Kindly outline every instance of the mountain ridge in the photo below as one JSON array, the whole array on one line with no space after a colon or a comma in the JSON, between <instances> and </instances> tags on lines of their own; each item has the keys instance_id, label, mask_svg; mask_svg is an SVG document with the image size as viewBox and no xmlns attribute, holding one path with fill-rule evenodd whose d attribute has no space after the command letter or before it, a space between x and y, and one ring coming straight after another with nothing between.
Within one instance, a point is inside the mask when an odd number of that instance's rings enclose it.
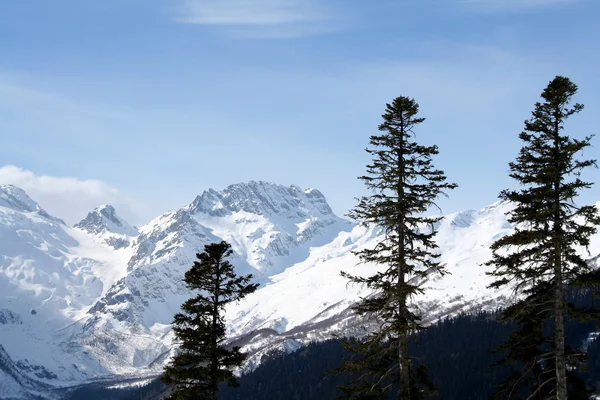
<instances>
[{"instance_id":1,"label":"mountain ridge","mask_svg":"<svg viewBox=\"0 0 600 400\"><path fill-rule=\"evenodd\" d=\"M0 203L0 261L0 343L24 375L41 383L59 386L72 386L86 382L139 378L158 374L173 350L170 324L181 303L191 296L181 279L205 244L221 240L230 241L235 252L231 259L238 274L253 273L261 288L242 302L228 307L226 314L229 341L243 345L250 355L246 368L253 369L267 353L292 351L314 340L324 340L337 333L364 334L371 322L353 315L349 307L362 296L370 295L363 288L348 284L339 274L342 269L355 274L371 274L378 266L358 264L353 252L374 245L381 237L381 228L361 226L336 216L319 190L252 181L229 186L220 192L208 189L185 206L157 217L134 232L116 229L128 226L112 206L98 207L72 229L52 216L44 216L13 187L9 191L24 199L25 207ZM511 204L497 202L478 210L468 210L447 215L437 226L442 259L452 274L443 277L433 276L423 283L428 293L418 300L427 322L462 311L497 308L511 298L510 290L492 291L486 288L488 278L480 264L489 258L489 244L512 229L505 215ZM591 247L595 264L600 251L600 238L596 234ZM23 337L38 347L36 351L23 343ZM112 239L127 242L116 246Z\"/></svg>"},{"instance_id":2,"label":"mountain ridge","mask_svg":"<svg viewBox=\"0 0 600 400\"><path fill-rule=\"evenodd\" d=\"M40 205L30 198L24 190L12 184L0 184L0 206L12 209L14 211L35 213L41 216L58 222L64 225L66 225L63 220L50 216Z\"/></svg>"},{"instance_id":3,"label":"mountain ridge","mask_svg":"<svg viewBox=\"0 0 600 400\"><path fill-rule=\"evenodd\" d=\"M99 235L107 233L122 234L129 236L137 236L139 233L137 228L128 224L128 223L117 215L115 208L111 205L106 204L100 206L89 212L85 218L73 226L94 235Z\"/></svg>"}]
</instances>

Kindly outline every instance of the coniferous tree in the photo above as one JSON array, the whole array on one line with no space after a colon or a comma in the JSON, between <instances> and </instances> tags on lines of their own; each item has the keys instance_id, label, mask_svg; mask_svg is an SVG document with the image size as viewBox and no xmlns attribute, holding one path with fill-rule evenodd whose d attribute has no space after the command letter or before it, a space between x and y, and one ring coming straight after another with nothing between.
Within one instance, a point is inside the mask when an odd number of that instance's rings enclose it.
<instances>
[{"instance_id":1,"label":"coniferous tree","mask_svg":"<svg viewBox=\"0 0 600 400\"><path fill-rule=\"evenodd\" d=\"M250 283L252 275L237 277L232 265L226 258L232 254L231 245L223 240L222 242L205 245L203 253L197 255L198 260L185 275L185 283L188 288L199 292L196 296L186 301L181 307L183 313L175 314L173 331L180 345L178 351L164 371L161 381L174 388L168 399L217 399L219 383L226 382L231 386L237 386L237 380L231 368L241 366L247 356L237 346L229 349L224 346L226 331L223 312L227 304L238 300L255 291L258 285Z\"/></svg>"},{"instance_id":2,"label":"coniferous tree","mask_svg":"<svg viewBox=\"0 0 600 400\"><path fill-rule=\"evenodd\" d=\"M428 381L425 366L416 366L408 353L409 336L423 328L419 316L408 307L413 296L423 291L418 282L431 274L441 274L445 272L439 260L434 239L437 224L442 217L426 217L422 214L429 211L439 196L446 190L456 188L456 184L446 182L444 172L433 167L432 157L438 154L438 146L423 146L416 142L413 129L426 119L418 116L419 104L409 97L401 96L386 105L386 111L379 129L383 134L370 136L370 147L365 150L373 156L373 163L367 166L367 175L359 177L374 194L361 198L349 215L367 225L380 226L384 231L384 238L372 249L366 249L356 253L362 262L381 265L380 271L369 277L355 276L342 272L343 276L355 283L364 284L373 291L373 295L363 299L352 308L357 314L372 317L379 323L379 329L360 340L347 339L344 346L357 355L344 363L337 372L349 372L356 377L352 383L341 388L347 398L380 398L396 384L398 388L398 400L419 400L431 386Z\"/></svg>"},{"instance_id":3,"label":"coniferous tree","mask_svg":"<svg viewBox=\"0 0 600 400\"><path fill-rule=\"evenodd\" d=\"M548 332L552 330L552 309L542 310L531 305L551 303L553 291L549 290L540 291L522 299L503 310L500 320L506 323L511 321L516 326L505 343L495 351L505 355L496 365L507 364L515 368L514 372L498 385L499 389L491 399L532 400L545 400L553 397L555 389L550 383L555 373L554 360L549 352L552 348L552 339ZM588 400L591 393L579 376L581 371L571 368L566 371L568 394L570 400ZM578 348L573 348L566 346L565 355L572 366L583 366L585 359L585 353Z\"/></svg>"},{"instance_id":4,"label":"coniferous tree","mask_svg":"<svg viewBox=\"0 0 600 400\"><path fill-rule=\"evenodd\" d=\"M590 266L579 250L588 247L591 235L595 233L600 220L596 207L576 205L575 200L582 190L591 187L592 183L583 181L580 177L582 170L596 165L595 160L581 160L578 156L590 143L592 136L580 140L572 138L563 132L566 119L584 109L580 103L569 106L578 89L567 77L556 76L542 93L543 102L536 103L530 119L525 122L525 129L519 136L524 144L515 162L510 163L510 176L522 186L519 190L503 190L500 195L501 199L512 202L515 206L508 214L508 221L515 225L515 232L498 240L491 246L493 254L487 265L496 268L489 274L496 279L490 286L496 288L512 285L517 293L525 298L503 312L504 319L517 322L519 326L505 346L507 362L518 361L522 368L521 375L517 374L503 384L499 392L505 394L520 390L524 398L550 398L565 400L570 387L567 376L571 366L582 358L582 354L570 351L565 345L564 321L567 314L577 318L593 314L592 310L579 310L565 301L565 286L591 284L594 278ZM542 327L549 319L552 324L551 335L545 338Z\"/></svg>"}]
</instances>

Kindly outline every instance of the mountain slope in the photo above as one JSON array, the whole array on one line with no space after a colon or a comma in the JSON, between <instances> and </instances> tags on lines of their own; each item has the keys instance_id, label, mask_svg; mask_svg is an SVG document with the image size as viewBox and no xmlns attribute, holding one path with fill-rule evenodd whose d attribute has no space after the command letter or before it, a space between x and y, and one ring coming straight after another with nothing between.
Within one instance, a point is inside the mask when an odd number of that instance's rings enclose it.
<instances>
[{"instance_id":1,"label":"mountain slope","mask_svg":"<svg viewBox=\"0 0 600 400\"><path fill-rule=\"evenodd\" d=\"M272 352L279 353L295 349L315 340L324 340L338 333L362 335L369 326L369 322L355 317L348 309L358 298L370 295L362 286L350 285L339 275L342 270L358 275L371 275L377 266L359 263L351 252L365 248L371 248L381 239L380 232L374 228L355 227L351 233L342 233L331 243L320 248L311 248L311 255L304 261L290 267L280 274L271 277L274 283L259 290L246 298L243 303L232 305L228 311L230 335L235 338L236 344L243 345L251 354L249 368L256 366L264 355ZM413 307L417 305L425 323L430 323L442 317L480 310L492 311L514 300L514 294L511 289L493 290L486 288L492 281L485 273L490 269L482 264L491 257L490 246L494 241L512 231L513 227L507 222L505 214L513 207L509 203L499 202L479 210L470 210L448 215L439 223L437 241L443 262L450 273L443 276L431 276L422 284L426 293L415 297ZM597 268L600 251L600 234L592 237L589 255L584 249L579 249Z\"/></svg>"},{"instance_id":2,"label":"mountain slope","mask_svg":"<svg viewBox=\"0 0 600 400\"><path fill-rule=\"evenodd\" d=\"M0 344L0 398L5 399L38 399L42 395L47 398L57 398L50 393L55 388L50 385L44 384L29 377L20 370L19 366L14 363L6 352L3 346Z\"/></svg>"},{"instance_id":3,"label":"mountain slope","mask_svg":"<svg viewBox=\"0 0 600 400\"><path fill-rule=\"evenodd\" d=\"M21 372L34 379L50 382L62 382L77 381L106 373L103 367L83 352L70 352L62 346L61 341L66 327L85 317L87 311L126 271L123 265L130 256L127 252L119 252L105 245L98 244L89 235L68 227L60 220L49 215L21 190L11 185L1 185L0 193L0 343L20 368Z\"/></svg>"},{"instance_id":4,"label":"mountain slope","mask_svg":"<svg viewBox=\"0 0 600 400\"><path fill-rule=\"evenodd\" d=\"M228 334L232 343L243 345L251 355L247 368L255 368L266 354L292 351L313 340L329 339L333 333L363 335L371 322L353 316L349 307L362 296L370 295L363 287L348 284L339 274L343 270L356 274L371 274L378 266L357 263L354 251L373 246L382 237L379 229L360 226L335 216L320 191L263 182L250 182L228 186L224 191L207 190L188 205L160 216L138 229L121 220L112 206L100 206L72 228L48 214L21 190L13 186L0 186L0 343L21 374L40 383L66 386L95 381L133 380L159 374L174 348L170 324L181 303L191 296L181 279L205 244L222 240L228 240L236 251L231 260L238 274L253 273L262 286L243 301L227 308ZM505 216L510 204L496 203L488 207L448 215L439 225L438 244L450 275L431 276L424 283L426 294L415 300L428 323L441 317L475 309L493 309L504 304L511 295L510 290L494 291L485 288L490 281L481 264L490 257L489 245L512 229ZM591 244L592 257L600 254L600 239L596 235ZM4 377L5 386L16 389L14 378Z\"/></svg>"},{"instance_id":5,"label":"mountain slope","mask_svg":"<svg viewBox=\"0 0 600 400\"><path fill-rule=\"evenodd\" d=\"M309 255L311 247L327 243L344 230L349 231L353 224L334 215L321 193L315 190L302 190L295 186L287 187L264 182L231 185L222 192L211 190L205 192L184 208L164 214L140 229L140 234L132 245L133 255L128 263L128 275L116 283L107 294L89 310L90 319L84 333L75 341L103 360L103 364L118 365L117 373L146 367L145 373L157 373L172 349L170 327L174 313L191 294L183 284L182 277L192 264L198 251L211 242L226 240L232 243L235 253L231 260L239 274L253 273L261 283L271 283L270 274L283 271L295 259L301 259ZM119 363L111 359L113 353L118 355ZM116 337L120 340L109 340Z\"/></svg>"},{"instance_id":6,"label":"mountain slope","mask_svg":"<svg viewBox=\"0 0 600 400\"><path fill-rule=\"evenodd\" d=\"M309 255L309 248L313 246L321 246L330 242L342 231L349 231L354 225L350 222L335 216L322 193L315 189L303 190L296 186L287 187L264 182L251 181L247 184L239 184L228 186L222 193L211 190L205 192L186 208L199 223L211 230L214 234L231 243L235 252L243 257L260 281L269 282L267 278L291 265L303 260Z\"/></svg>"}]
</instances>

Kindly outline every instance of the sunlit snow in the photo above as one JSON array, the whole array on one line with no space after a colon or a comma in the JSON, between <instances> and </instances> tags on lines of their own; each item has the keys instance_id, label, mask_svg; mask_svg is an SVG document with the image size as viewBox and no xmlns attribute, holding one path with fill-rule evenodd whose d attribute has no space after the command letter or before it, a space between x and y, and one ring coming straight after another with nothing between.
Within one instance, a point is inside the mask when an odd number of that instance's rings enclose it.
<instances>
[{"instance_id":1,"label":"sunlit snow","mask_svg":"<svg viewBox=\"0 0 600 400\"><path fill-rule=\"evenodd\" d=\"M260 362L261 355L273 350L290 351L312 340L326 339L335 333L350 331L360 334L361 324L347 309L361 297L369 295L363 287L349 284L340 274L342 270L355 274L371 274L377 266L360 264L353 252L373 245L382 238L380 229L360 226L334 215L322 194L314 189L305 190L262 182L231 185L222 192L210 190L197 197L190 205L158 217L139 229L124 222L110 206L99 207L74 228L47 214L19 188L7 185L0 186L0 342L14 366L31 379L60 386L114 377L141 378L158 374L171 354L173 337L170 324L181 303L191 295L181 279L205 244L220 240L228 240L236 251L231 260L239 274L252 273L262 285L257 292L227 309L228 335L251 353L249 369ZM486 288L490 281L482 264L490 258L490 243L512 230L504 215L511 207L505 203L496 203L483 209L450 214L440 223L437 239L448 274L443 277L432 276L424 283L426 294L414 300L429 322L446 315L476 308L493 308L506 302L512 294L509 290L493 291ZM18 396L20 388L11 377L0 375L0 389ZM600 236L594 236L589 257L599 255Z\"/></svg>"}]
</instances>

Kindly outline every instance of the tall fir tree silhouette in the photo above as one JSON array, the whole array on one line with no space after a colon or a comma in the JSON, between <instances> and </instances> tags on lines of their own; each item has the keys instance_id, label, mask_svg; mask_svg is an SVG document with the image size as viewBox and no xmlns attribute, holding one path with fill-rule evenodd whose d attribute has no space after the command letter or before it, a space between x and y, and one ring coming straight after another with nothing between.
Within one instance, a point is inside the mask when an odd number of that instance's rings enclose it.
<instances>
[{"instance_id":1,"label":"tall fir tree silhouette","mask_svg":"<svg viewBox=\"0 0 600 400\"><path fill-rule=\"evenodd\" d=\"M227 382L231 387L239 384L231 369L242 365L246 358L245 354L241 352L239 347L228 348L224 345L226 329L224 318L224 307L229 303L240 300L257 289L258 285L251 283L252 275L236 277L233 266L227 259L232 253L230 243L222 242L205 245L203 253L197 255L197 259L190 270L186 272L184 280L188 288L199 293L181 306L183 312L175 315L173 328L179 347L171 362L166 366L161 381L173 388L167 399L197 399L216 400L220 382Z\"/></svg>"},{"instance_id":2,"label":"tall fir tree silhouette","mask_svg":"<svg viewBox=\"0 0 600 400\"><path fill-rule=\"evenodd\" d=\"M592 205L580 205L575 202L582 190L590 188L593 184L580 179L583 169L596 166L595 160L580 158L582 151L591 145L592 135L577 140L564 132L566 119L583 110L583 104L570 105L572 97L577 93L578 87L566 77L556 76L541 94L543 101L536 103L530 119L525 122L525 129L519 136L524 145L515 161L510 163L510 175L521 187L517 190L503 190L499 197L514 204L514 208L508 214L508 221L515 226L514 232L496 241L491 247L493 253L492 258L486 265L495 267L489 274L496 279L489 287L500 288L510 285L523 298L503 312L503 319L517 322L519 326L503 348L506 352L506 362L518 362L522 367L521 375L515 374L500 387L499 396L511 393L533 399L537 398L567 400L569 390L577 386L574 379L569 385L568 372L584 355L566 348L564 325L566 316L581 318L596 315L593 310L577 309L565 301L565 288L570 285L593 285L598 278L580 250L587 248L600 220L596 207ZM552 321L551 336L544 336L542 327L546 321Z\"/></svg>"},{"instance_id":3,"label":"tall fir tree silhouette","mask_svg":"<svg viewBox=\"0 0 600 400\"><path fill-rule=\"evenodd\" d=\"M433 389L428 379L425 366L416 366L408 352L409 335L423 329L420 318L409 306L413 296L422 292L419 282L433 274L444 274L445 270L440 263L435 241L436 227L442 217L426 217L423 213L430 212L439 196L458 185L446 182L445 173L433 166L433 157L438 154L438 147L421 145L416 140L414 129L426 119L418 116L419 106L414 99L400 95L387 105L379 130L383 134L370 136L370 147L365 150L374 157L367 169L367 175L359 177L374 194L361 198L349 216L368 226L374 225L383 228L384 238L373 248L356 252L362 263L375 263L380 267L379 272L367 277L356 276L343 272L342 275L354 283L366 285L374 294L362 300L352 308L359 315L370 317L377 321L379 329L360 340L350 339L345 340L345 347L355 353L354 357L343 364L336 372L348 372L357 378L351 383L340 387L346 398L380 398L390 391L394 384L398 384L398 400L419 400L429 391Z\"/></svg>"}]
</instances>

